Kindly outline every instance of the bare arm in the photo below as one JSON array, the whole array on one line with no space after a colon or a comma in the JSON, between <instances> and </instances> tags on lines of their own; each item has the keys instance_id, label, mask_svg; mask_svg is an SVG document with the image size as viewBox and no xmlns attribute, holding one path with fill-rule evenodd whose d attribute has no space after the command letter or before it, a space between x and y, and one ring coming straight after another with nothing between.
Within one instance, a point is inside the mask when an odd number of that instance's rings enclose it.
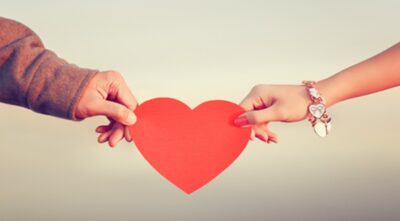
<instances>
[{"instance_id":1,"label":"bare arm","mask_svg":"<svg viewBox=\"0 0 400 221\"><path fill-rule=\"evenodd\" d=\"M304 85L270 85L262 84L254 87L244 100L242 101L241 105L247 112L235 120L236 125L241 126L245 126L249 125L253 126L255 136L261 140L268 142L277 142L277 136L267 128L267 124L272 121L289 122L294 122L306 119L308 113L307 109L311 102ZM350 67L326 79L320 81L315 85L325 99L328 107L342 101L395 87L400 85L400 42L390 48L375 56L360 63Z\"/></svg>"},{"instance_id":2,"label":"bare arm","mask_svg":"<svg viewBox=\"0 0 400 221\"><path fill-rule=\"evenodd\" d=\"M365 95L391 88L400 85L400 42L390 48L375 56L360 63L350 67L322 81L318 82L317 86L326 99L328 107L329 106L348 99Z\"/></svg>"}]
</instances>

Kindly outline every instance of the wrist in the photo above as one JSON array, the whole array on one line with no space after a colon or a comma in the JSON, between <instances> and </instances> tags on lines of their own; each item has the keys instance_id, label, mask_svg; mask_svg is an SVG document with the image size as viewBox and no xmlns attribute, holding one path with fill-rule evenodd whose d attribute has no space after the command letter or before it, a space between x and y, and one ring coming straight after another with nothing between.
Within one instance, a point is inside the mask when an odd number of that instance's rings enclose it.
<instances>
[{"instance_id":1,"label":"wrist","mask_svg":"<svg viewBox=\"0 0 400 221\"><path fill-rule=\"evenodd\" d=\"M312 81L303 81L304 86L305 86L309 96L311 103L308 107L308 119L315 131L320 137L324 137L328 135L331 129L331 118L327 111L326 99L325 99L316 86L316 82Z\"/></svg>"},{"instance_id":2,"label":"wrist","mask_svg":"<svg viewBox=\"0 0 400 221\"><path fill-rule=\"evenodd\" d=\"M323 97L324 97L325 101L325 105L328 107L330 107L337 103L341 101L339 94L343 89L343 88L339 87L342 85L335 83L336 79L332 78L328 78L317 82L315 85L315 86Z\"/></svg>"}]
</instances>

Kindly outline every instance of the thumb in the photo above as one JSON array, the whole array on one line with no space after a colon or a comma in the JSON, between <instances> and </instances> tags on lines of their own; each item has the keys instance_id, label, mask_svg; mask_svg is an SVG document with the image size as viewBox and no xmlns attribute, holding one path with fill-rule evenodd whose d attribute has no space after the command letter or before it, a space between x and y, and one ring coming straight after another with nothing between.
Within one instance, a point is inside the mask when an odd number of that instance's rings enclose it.
<instances>
[{"instance_id":1,"label":"thumb","mask_svg":"<svg viewBox=\"0 0 400 221\"><path fill-rule=\"evenodd\" d=\"M99 103L92 112L95 115L104 115L111 118L117 122L127 126L132 125L136 122L136 117L134 113L126 107L125 106L118 103L106 100L104 100Z\"/></svg>"},{"instance_id":2,"label":"thumb","mask_svg":"<svg viewBox=\"0 0 400 221\"><path fill-rule=\"evenodd\" d=\"M272 121L282 121L284 120L284 116L281 110L279 109L277 105L273 105L269 107L261 110L255 110L247 112L243 114L234 120L234 124L237 126L255 125Z\"/></svg>"}]
</instances>

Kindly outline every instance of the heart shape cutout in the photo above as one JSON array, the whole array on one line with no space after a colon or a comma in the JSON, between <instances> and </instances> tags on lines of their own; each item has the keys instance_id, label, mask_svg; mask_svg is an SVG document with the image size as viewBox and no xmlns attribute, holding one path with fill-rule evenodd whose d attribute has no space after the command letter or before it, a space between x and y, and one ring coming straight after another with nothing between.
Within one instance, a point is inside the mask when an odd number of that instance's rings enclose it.
<instances>
[{"instance_id":1,"label":"heart shape cutout","mask_svg":"<svg viewBox=\"0 0 400 221\"><path fill-rule=\"evenodd\" d=\"M137 122L129 128L132 137L137 147L146 160L151 164L154 169L172 183L188 194L193 192L202 187L212 180L227 168L239 156L246 146L249 140L251 128L241 128L234 126L233 120L245 111L241 107L233 103L227 101L219 100L208 101L199 105L193 110L183 103L177 100L170 98L155 98L141 104L135 111L137 118Z\"/></svg>"},{"instance_id":2,"label":"heart shape cutout","mask_svg":"<svg viewBox=\"0 0 400 221\"><path fill-rule=\"evenodd\" d=\"M309 110L313 116L319 119L320 118L321 118L326 111L326 108L324 104L313 104L309 106Z\"/></svg>"}]
</instances>

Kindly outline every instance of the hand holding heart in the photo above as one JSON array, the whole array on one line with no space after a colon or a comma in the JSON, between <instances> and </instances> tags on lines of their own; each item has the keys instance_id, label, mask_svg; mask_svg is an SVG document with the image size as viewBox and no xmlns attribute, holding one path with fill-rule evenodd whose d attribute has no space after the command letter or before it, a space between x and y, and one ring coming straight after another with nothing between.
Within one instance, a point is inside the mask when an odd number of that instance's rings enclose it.
<instances>
[{"instance_id":1,"label":"hand holding heart","mask_svg":"<svg viewBox=\"0 0 400 221\"><path fill-rule=\"evenodd\" d=\"M110 121L108 125L99 126L95 131L101 134L98 139L99 143L108 142L110 147L114 147L124 136L128 142L132 140L131 139L127 126L134 124L136 121L136 117L132 111L136 108L137 102L135 98L125 82L121 74L120 73L113 71L98 72L90 81L75 108L74 112L75 118L80 119L100 115L106 116Z\"/></svg>"},{"instance_id":2,"label":"hand holding heart","mask_svg":"<svg viewBox=\"0 0 400 221\"><path fill-rule=\"evenodd\" d=\"M257 137L266 142L277 142L276 135L269 131L265 124L271 121L294 121L304 119L307 114L308 96L303 86L280 86L262 85L254 88L242 103L242 108L235 104L225 101L209 101L202 104L192 110L180 101L169 98L158 98L147 101L142 104L135 110L138 120L135 125L130 126L131 135L137 147L147 161L165 178L188 194L192 193L206 184L228 167L240 154L246 146L250 136L251 128L246 125L252 125ZM282 112L286 109L300 111L294 114ZM286 95L296 100L289 101Z\"/></svg>"},{"instance_id":3,"label":"hand holding heart","mask_svg":"<svg viewBox=\"0 0 400 221\"><path fill-rule=\"evenodd\" d=\"M111 122L107 125L100 126L95 130L100 134L99 139L99 143L108 142L112 148L124 137L128 142L132 141L131 135L128 130L129 126L136 122L136 117L133 113L137 105L137 102L120 74L114 71L100 72L92 79L77 106L75 112L77 118L84 118L97 115L105 115ZM233 121L239 127L251 127L253 132L250 138L256 137L261 140L268 143L278 141L277 135L268 129L268 123L272 121L290 122L299 121L305 119L310 101L306 91L303 86L297 85L259 85L254 87L241 103L240 105L246 112ZM175 124L180 124L178 120Z\"/></svg>"},{"instance_id":4,"label":"hand holding heart","mask_svg":"<svg viewBox=\"0 0 400 221\"><path fill-rule=\"evenodd\" d=\"M234 121L237 126L252 126L254 133L252 135L265 142L277 142L277 135L268 129L268 122L294 122L306 119L308 112L307 110L311 103L309 96L303 85L256 85L240 104L246 112Z\"/></svg>"},{"instance_id":5,"label":"hand holding heart","mask_svg":"<svg viewBox=\"0 0 400 221\"><path fill-rule=\"evenodd\" d=\"M98 141L102 143L107 141L112 148L124 137L128 142L132 141L129 131L127 126L131 125L136 122L136 117L132 112L137 107L137 102L120 74L113 71L99 73L89 84L76 108L75 112L77 118L84 118L97 115L106 115L110 121L109 125L105 125L99 126L96 130L100 135ZM256 137L261 140L268 143L278 141L277 135L268 129L268 123L272 121L291 122L299 121L305 119L307 115L307 109L310 104L310 100L304 87L299 85L256 85L250 92L241 103L240 105L246 112L234 121L237 126L242 127L251 126L253 130L251 137L252 141Z\"/></svg>"},{"instance_id":6,"label":"hand holding heart","mask_svg":"<svg viewBox=\"0 0 400 221\"><path fill-rule=\"evenodd\" d=\"M101 126L96 129L100 133L99 142L109 141L110 146L114 146L124 137L129 141L133 140L145 159L165 178L188 194L193 192L205 185L225 170L241 153L246 146L253 128L255 136L266 142L277 142L277 136L268 129L267 124L271 121L295 121L304 119L307 114L308 97L303 86L284 86L264 85L256 86L243 101L240 106L226 101L210 101L202 104L192 110L182 102L168 98L158 98L147 101L136 108L136 101L119 74L107 72L94 78L81 99L76 111L77 117L82 118L95 115L106 115L110 120L110 125ZM137 122L132 125L136 118L132 111L137 115ZM135 117L129 120L130 113Z\"/></svg>"}]
</instances>

